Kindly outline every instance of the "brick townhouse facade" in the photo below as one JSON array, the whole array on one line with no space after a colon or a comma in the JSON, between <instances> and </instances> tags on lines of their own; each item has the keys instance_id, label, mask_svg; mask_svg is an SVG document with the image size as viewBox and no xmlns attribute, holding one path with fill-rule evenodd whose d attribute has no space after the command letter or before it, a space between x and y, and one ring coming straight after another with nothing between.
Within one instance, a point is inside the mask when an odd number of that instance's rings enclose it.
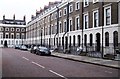
<instances>
[{"instance_id":1,"label":"brick townhouse facade","mask_svg":"<svg viewBox=\"0 0 120 79\"><path fill-rule=\"evenodd\" d=\"M56 46L60 50L71 49L69 50L74 51L78 48L76 47L82 47L83 49L83 51L90 52L98 52L104 54L110 53L111 54L115 54L115 49L118 48L120 49L120 5L120 1L118 0L117 0L113 2L100 2L100 0L90 0L92 1L86 0L73 0L65 1L65 0L61 2L57 2L49 3L49 5L44 7L44 9L40 9L42 10L36 12L36 16L32 16L32 20L27 24L26 31L26 44L30 44L43 45L52 48L56 48Z\"/></svg>"}]
</instances>

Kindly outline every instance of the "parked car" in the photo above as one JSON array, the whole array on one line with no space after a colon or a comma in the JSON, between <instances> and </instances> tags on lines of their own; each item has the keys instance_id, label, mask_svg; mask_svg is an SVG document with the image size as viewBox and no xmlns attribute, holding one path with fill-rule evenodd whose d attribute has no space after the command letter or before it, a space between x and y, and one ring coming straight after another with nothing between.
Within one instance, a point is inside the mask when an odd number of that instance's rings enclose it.
<instances>
[{"instance_id":1,"label":"parked car","mask_svg":"<svg viewBox=\"0 0 120 79\"><path fill-rule=\"evenodd\" d=\"M39 47L38 49L37 47L36 54L41 55L51 55L50 49L45 47Z\"/></svg>"},{"instance_id":2,"label":"parked car","mask_svg":"<svg viewBox=\"0 0 120 79\"><path fill-rule=\"evenodd\" d=\"M36 49L37 51L38 46L36 46L32 45L30 49L30 52L36 54Z\"/></svg>"},{"instance_id":3,"label":"parked car","mask_svg":"<svg viewBox=\"0 0 120 79\"><path fill-rule=\"evenodd\" d=\"M20 45L15 45L14 48L16 49L20 49Z\"/></svg>"},{"instance_id":4,"label":"parked car","mask_svg":"<svg viewBox=\"0 0 120 79\"><path fill-rule=\"evenodd\" d=\"M27 47L24 45L23 45L19 48L22 50L27 50Z\"/></svg>"}]
</instances>

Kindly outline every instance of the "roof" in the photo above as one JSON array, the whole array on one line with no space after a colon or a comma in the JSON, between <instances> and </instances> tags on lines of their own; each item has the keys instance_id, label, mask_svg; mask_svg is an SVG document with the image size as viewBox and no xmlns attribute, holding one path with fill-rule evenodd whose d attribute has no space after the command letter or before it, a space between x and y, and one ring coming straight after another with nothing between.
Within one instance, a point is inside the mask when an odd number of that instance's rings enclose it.
<instances>
[{"instance_id":1,"label":"roof","mask_svg":"<svg viewBox=\"0 0 120 79\"><path fill-rule=\"evenodd\" d=\"M7 24L0 24L0 27L26 27L26 25L19 25Z\"/></svg>"}]
</instances>

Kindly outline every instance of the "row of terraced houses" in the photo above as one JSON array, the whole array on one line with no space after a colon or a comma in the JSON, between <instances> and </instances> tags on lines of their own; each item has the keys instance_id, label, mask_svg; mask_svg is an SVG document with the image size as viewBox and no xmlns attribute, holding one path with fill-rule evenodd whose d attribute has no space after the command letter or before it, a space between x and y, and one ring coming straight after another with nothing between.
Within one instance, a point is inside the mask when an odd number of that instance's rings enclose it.
<instances>
[{"instance_id":1,"label":"row of terraced houses","mask_svg":"<svg viewBox=\"0 0 120 79\"><path fill-rule=\"evenodd\" d=\"M50 47L51 48L59 48L59 50L69 49L72 51L76 50L77 48L81 46L83 49L83 51L90 52L104 52L104 54L109 53L115 53L115 49L119 47L120 47L120 12L119 14L120 8L120 3L119 1L111 2L100 2L100 0L91 0L93 1L86 0L80 1L82 0L68 0L70 1L66 1L51 3L43 9L39 11L36 12L36 16L32 16L32 21L29 22L26 29L27 37L27 44L38 44Z\"/></svg>"},{"instance_id":2,"label":"row of terraced houses","mask_svg":"<svg viewBox=\"0 0 120 79\"><path fill-rule=\"evenodd\" d=\"M36 45L40 45L48 47L52 49L57 48L59 51L60 52L65 50L68 49L74 54L78 47L80 47L86 52L92 52L106 54L108 53L115 54L115 49L119 48L120 50L120 1L118 0L113 1L103 0L62 0L61 2L55 1L57 2L50 2L49 5L44 7L44 9L40 9L39 11L36 11L36 16L32 15L31 19L26 26L26 41L23 42L23 44L32 45L32 44Z\"/></svg>"}]
</instances>

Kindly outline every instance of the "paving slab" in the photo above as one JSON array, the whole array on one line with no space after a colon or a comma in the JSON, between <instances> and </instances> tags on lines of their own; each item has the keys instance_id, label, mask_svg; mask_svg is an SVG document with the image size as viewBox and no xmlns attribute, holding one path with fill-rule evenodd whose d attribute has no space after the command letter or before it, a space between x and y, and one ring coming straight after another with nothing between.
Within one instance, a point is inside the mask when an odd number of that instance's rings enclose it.
<instances>
[{"instance_id":1,"label":"paving slab","mask_svg":"<svg viewBox=\"0 0 120 79\"><path fill-rule=\"evenodd\" d=\"M52 55L55 56L63 58L72 60L76 61L80 61L81 62L93 64L103 66L114 68L120 69L120 61L112 60L103 59L99 58L95 58L84 56L73 55L69 54L65 54L56 52L52 52Z\"/></svg>"}]
</instances>

